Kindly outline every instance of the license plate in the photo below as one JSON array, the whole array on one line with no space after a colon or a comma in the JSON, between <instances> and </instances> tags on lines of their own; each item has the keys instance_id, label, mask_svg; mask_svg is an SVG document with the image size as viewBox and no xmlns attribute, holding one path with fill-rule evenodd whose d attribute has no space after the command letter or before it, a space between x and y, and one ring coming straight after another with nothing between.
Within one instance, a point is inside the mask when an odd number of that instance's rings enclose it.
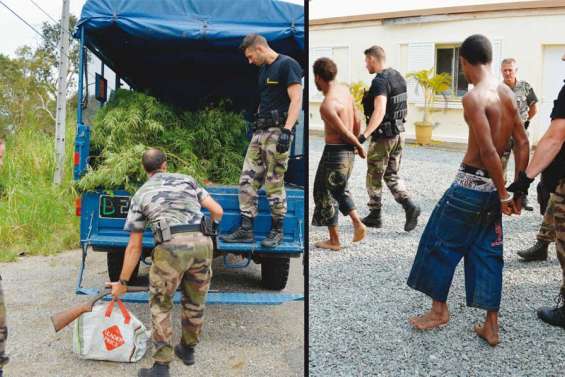
<instances>
[{"instance_id":1,"label":"license plate","mask_svg":"<svg viewBox=\"0 0 565 377\"><path fill-rule=\"evenodd\" d=\"M99 218L127 218L128 210L129 210L130 198L129 196L117 196L101 195L99 202Z\"/></svg>"}]
</instances>

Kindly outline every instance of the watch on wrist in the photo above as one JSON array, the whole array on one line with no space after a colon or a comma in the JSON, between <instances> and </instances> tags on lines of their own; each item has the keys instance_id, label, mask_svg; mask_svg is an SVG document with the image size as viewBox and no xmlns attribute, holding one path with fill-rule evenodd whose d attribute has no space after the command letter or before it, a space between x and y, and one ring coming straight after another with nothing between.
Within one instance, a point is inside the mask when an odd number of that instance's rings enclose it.
<instances>
[{"instance_id":1,"label":"watch on wrist","mask_svg":"<svg viewBox=\"0 0 565 377\"><path fill-rule=\"evenodd\" d=\"M120 284L124 286L128 286L129 282L129 281L124 279L120 279L119 282Z\"/></svg>"}]
</instances>

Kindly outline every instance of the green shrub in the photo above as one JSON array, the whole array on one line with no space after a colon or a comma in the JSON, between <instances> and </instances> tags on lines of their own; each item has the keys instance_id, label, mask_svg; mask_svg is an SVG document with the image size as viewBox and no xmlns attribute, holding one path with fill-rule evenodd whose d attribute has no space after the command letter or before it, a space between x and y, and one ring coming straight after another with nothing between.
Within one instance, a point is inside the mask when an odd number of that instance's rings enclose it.
<instances>
[{"instance_id":1,"label":"green shrub","mask_svg":"<svg viewBox=\"0 0 565 377\"><path fill-rule=\"evenodd\" d=\"M0 261L14 260L18 254L23 253L30 255L40 254L44 255L79 247L79 220L74 214L74 199L76 195L71 183L72 153L75 122L70 118L67 126L65 175L61 186L56 186L52 183L55 166L54 157L54 137L41 131L42 125L28 123L25 128L18 129L16 133L8 136L6 140L6 151L4 159L4 166L0 171L0 237L2 244L0 251Z\"/></svg>"},{"instance_id":2,"label":"green shrub","mask_svg":"<svg viewBox=\"0 0 565 377\"><path fill-rule=\"evenodd\" d=\"M104 107L98 111L93 121L91 145L92 155L92 166L78 183L77 188L82 191L94 190L98 188L113 190L123 188L132 193L147 179L141 164L141 154L149 147L159 148L167 154L170 171L188 174L200 181L224 184L237 184L247 146L246 131L246 123L242 115L226 111L224 105L195 112L177 112L172 108L145 94L126 90L118 90Z\"/></svg>"}]
</instances>

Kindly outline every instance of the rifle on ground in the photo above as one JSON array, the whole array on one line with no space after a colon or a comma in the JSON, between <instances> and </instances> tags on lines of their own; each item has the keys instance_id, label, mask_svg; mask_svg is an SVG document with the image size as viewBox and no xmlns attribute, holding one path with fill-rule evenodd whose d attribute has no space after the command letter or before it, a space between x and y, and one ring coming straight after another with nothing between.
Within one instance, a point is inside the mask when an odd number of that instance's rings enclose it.
<instances>
[{"instance_id":1,"label":"rifle on ground","mask_svg":"<svg viewBox=\"0 0 565 377\"><path fill-rule=\"evenodd\" d=\"M56 333L71 323L81 315L84 313L92 311L94 304L105 296L111 294L111 290L104 290L103 292L87 301L83 303L74 306L66 310L57 313L51 316L51 320L53 324ZM131 286L126 288L128 292L144 292L148 290L148 287Z\"/></svg>"}]
</instances>

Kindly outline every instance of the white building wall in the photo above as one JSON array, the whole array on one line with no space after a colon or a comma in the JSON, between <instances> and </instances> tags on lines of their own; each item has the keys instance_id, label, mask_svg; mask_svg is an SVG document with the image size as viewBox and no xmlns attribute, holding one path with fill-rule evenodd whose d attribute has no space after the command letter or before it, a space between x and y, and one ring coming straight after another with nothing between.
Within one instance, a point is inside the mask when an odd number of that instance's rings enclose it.
<instances>
[{"instance_id":1,"label":"white building wall","mask_svg":"<svg viewBox=\"0 0 565 377\"><path fill-rule=\"evenodd\" d=\"M344 24L310 26L310 69L317 55L312 53L319 51L327 54L328 48L347 46L349 59L345 59L342 49L335 55L339 70L345 70L346 74L337 75L340 81L349 82L364 81L368 86L372 77L365 69L363 51L368 47L375 44L382 46L387 53L387 64L405 74L415 65L411 63L411 44L417 43L450 44L460 43L469 35L479 33L486 35L499 51L495 53L497 74L499 70L499 63L502 58L513 57L519 62L518 78L529 82L533 87L541 103L543 91L543 58L545 45L565 45L565 32L556 32L565 30L565 9L543 11L483 13L469 16L432 16L424 18L424 22L412 23L401 23L408 21L400 19L398 24L382 21ZM465 142L467 138L467 127L463 120L460 101L449 103L449 109L444 111L445 105L441 103L437 105L440 111L434 114L433 121L437 123L433 136L434 140L446 141ZM409 92L409 108L406 137L414 137L414 122L420 120L422 116L421 107L414 103L415 92ZM322 129L322 124L319 114L320 97L315 95L315 86L310 86L310 129ZM531 121L530 136L532 142L536 143L548 127L550 121L537 116ZM563 63L562 75L554 78L560 82L565 78L565 63Z\"/></svg>"}]
</instances>

